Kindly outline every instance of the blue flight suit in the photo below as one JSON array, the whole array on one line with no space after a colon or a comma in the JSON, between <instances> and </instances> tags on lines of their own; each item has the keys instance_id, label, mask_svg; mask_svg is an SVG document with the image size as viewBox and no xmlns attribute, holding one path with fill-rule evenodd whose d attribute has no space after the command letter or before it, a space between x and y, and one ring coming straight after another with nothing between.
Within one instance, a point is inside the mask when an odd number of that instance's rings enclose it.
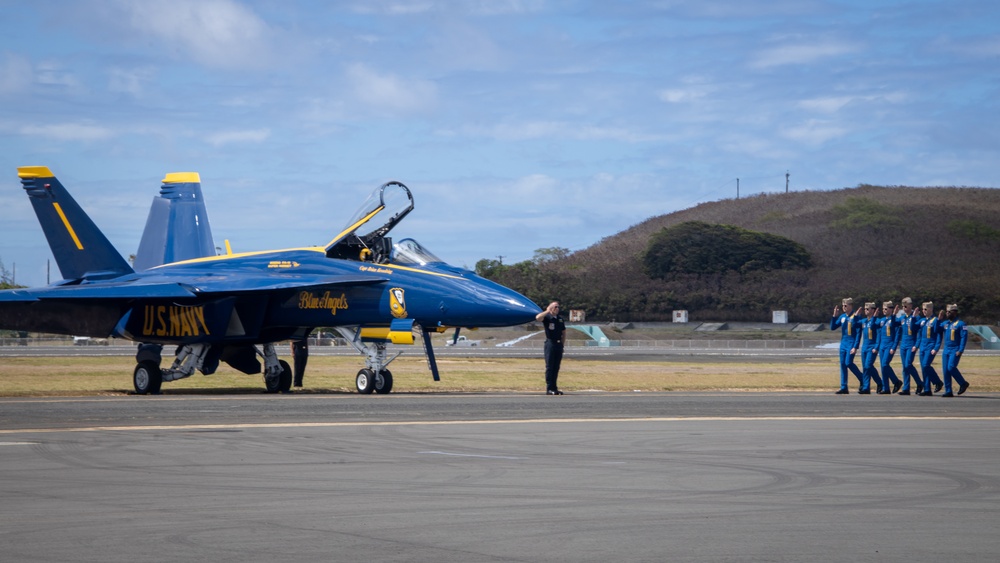
<instances>
[{"instance_id":1,"label":"blue flight suit","mask_svg":"<svg viewBox=\"0 0 1000 563\"><path fill-rule=\"evenodd\" d=\"M830 330L841 329L841 337L839 351L840 379L840 390L847 391L847 374L849 370L862 383L862 374L854 362L854 356L859 347L861 334L860 321L857 316L842 313L837 317L832 317L830 323ZM856 350L853 354L851 349Z\"/></svg>"},{"instance_id":2,"label":"blue flight suit","mask_svg":"<svg viewBox=\"0 0 1000 563\"><path fill-rule=\"evenodd\" d=\"M932 394L931 384L942 385L941 380L933 366L934 361L937 351L941 348L943 334L937 317L924 317L920 322L920 333L918 341L918 346L921 371L924 381L924 394Z\"/></svg>"},{"instance_id":3,"label":"blue flight suit","mask_svg":"<svg viewBox=\"0 0 1000 563\"><path fill-rule=\"evenodd\" d=\"M918 391L923 388L923 384L913 363L917 353L915 349L918 343L920 331L919 322L921 318L912 313L908 317L904 314L900 314L900 341L899 348L902 365L903 383L902 391L907 392L910 390L910 379L912 378Z\"/></svg>"},{"instance_id":4,"label":"blue flight suit","mask_svg":"<svg viewBox=\"0 0 1000 563\"><path fill-rule=\"evenodd\" d=\"M902 383L895 373L891 363L895 349L899 347L901 336L899 319L891 315L873 319L878 327L878 342L877 346L883 385L882 389L884 393L891 393L889 386L891 380L895 390L898 390Z\"/></svg>"},{"instance_id":5,"label":"blue flight suit","mask_svg":"<svg viewBox=\"0 0 1000 563\"><path fill-rule=\"evenodd\" d=\"M875 381L877 389L883 389L882 381L874 365L878 342L879 332L878 319L865 317L861 322L862 336L861 343L862 365L862 377L861 392L870 391L871 380Z\"/></svg>"},{"instance_id":6,"label":"blue flight suit","mask_svg":"<svg viewBox=\"0 0 1000 563\"><path fill-rule=\"evenodd\" d=\"M964 387L968 384L958 369L958 364L967 342L968 335L966 323L962 320L948 321L941 322L943 338L942 366L944 374L944 387L945 395L952 394L952 378L961 386Z\"/></svg>"}]
</instances>

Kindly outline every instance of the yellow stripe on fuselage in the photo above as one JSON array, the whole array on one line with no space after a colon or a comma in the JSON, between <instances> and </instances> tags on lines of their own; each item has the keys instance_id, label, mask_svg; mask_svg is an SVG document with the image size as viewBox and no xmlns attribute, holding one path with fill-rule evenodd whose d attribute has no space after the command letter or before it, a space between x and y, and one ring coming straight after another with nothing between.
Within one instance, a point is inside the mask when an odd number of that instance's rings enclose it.
<instances>
[{"instance_id":1,"label":"yellow stripe on fuselage","mask_svg":"<svg viewBox=\"0 0 1000 563\"><path fill-rule=\"evenodd\" d=\"M258 251L238 253L205 257L180 261L162 265L151 269L158 269L167 266L195 264L196 263L206 263L220 261L224 261L239 258L258 256L268 254L278 254L288 252L298 251L315 252L325 254L325 249L321 247L305 247L301 248L297 248L277 250ZM227 252L232 250L227 246Z\"/></svg>"},{"instance_id":2,"label":"yellow stripe on fuselage","mask_svg":"<svg viewBox=\"0 0 1000 563\"><path fill-rule=\"evenodd\" d=\"M205 257L181 261L154 267L150 270L155 270L168 266L183 265L231 260L232 259L256 256L268 254L279 254L287 252L300 251L321 253L325 255L326 250L322 247L305 247L301 248L250 252ZM380 268L404 271L428 275L453 279L465 279L458 275L429 271L416 268L388 263L386 264L377 264L361 262L353 262L344 260L344 262L356 263L359 267L368 266L375 268Z\"/></svg>"},{"instance_id":3,"label":"yellow stripe on fuselage","mask_svg":"<svg viewBox=\"0 0 1000 563\"><path fill-rule=\"evenodd\" d=\"M84 248L62 209L58 202L53 202L53 206L60 217L63 223L74 242L78 250L83 250Z\"/></svg>"},{"instance_id":4,"label":"yellow stripe on fuselage","mask_svg":"<svg viewBox=\"0 0 1000 563\"><path fill-rule=\"evenodd\" d=\"M383 267L402 270L410 272L419 273L429 275L454 279L464 279L460 276L449 274L429 271L405 266L390 264L380 265Z\"/></svg>"}]
</instances>

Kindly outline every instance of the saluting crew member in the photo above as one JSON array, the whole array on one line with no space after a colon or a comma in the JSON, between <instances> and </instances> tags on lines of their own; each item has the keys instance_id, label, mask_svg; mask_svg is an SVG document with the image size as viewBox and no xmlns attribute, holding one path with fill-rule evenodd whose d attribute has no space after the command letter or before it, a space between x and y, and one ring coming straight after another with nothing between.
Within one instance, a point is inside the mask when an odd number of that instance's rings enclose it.
<instances>
[{"instance_id":1,"label":"saluting crew member","mask_svg":"<svg viewBox=\"0 0 1000 563\"><path fill-rule=\"evenodd\" d=\"M861 322L857 315L857 311L852 314L853 308L853 299L849 297L842 300L843 313L840 306L835 307L830 323L830 330L841 329L841 337L839 351L840 381L840 388L835 394L848 394L848 371L854 374L861 384L863 375L854 362L854 358L860 344L861 330Z\"/></svg>"},{"instance_id":2,"label":"saluting crew member","mask_svg":"<svg viewBox=\"0 0 1000 563\"><path fill-rule=\"evenodd\" d=\"M920 317L914 312L913 301L909 296L902 299L902 311L899 316L900 324L900 338L899 349L902 366L902 375L903 385L899 395L910 395L910 383L912 378L917 393L922 390L923 384L917 370L913 365L917 350L917 342L920 331L919 323Z\"/></svg>"},{"instance_id":3,"label":"saluting crew member","mask_svg":"<svg viewBox=\"0 0 1000 563\"><path fill-rule=\"evenodd\" d=\"M883 393L882 381L874 365L879 335L879 328L875 316L877 307L875 302L867 302L864 307L865 317L861 322L862 334L861 343L862 365L862 382L859 394L870 394L871 379L875 381L878 395Z\"/></svg>"},{"instance_id":4,"label":"saluting crew member","mask_svg":"<svg viewBox=\"0 0 1000 563\"><path fill-rule=\"evenodd\" d=\"M924 385L923 390L917 395L930 396L941 390L943 383L932 365L942 342L941 326L934 312L934 302L924 302L921 308L923 318L920 322L920 335L918 341L919 356ZM935 385L932 392L931 384Z\"/></svg>"},{"instance_id":5,"label":"saluting crew member","mask_svg":"<svg viewBox=\"0 0 1000 563\"><path fill-rule=\"evenodd\" d=\"M891 365L892 360L899 347L900 341L900 322L896 315L898 311L898 306L894 308L893 301L887 301L882 304L881 314L876 320L879 329L878 344L878 352L883 386L881 390L884 395L898 392L902 383L895 373ZM891 390L889 388L890 380L893 386Z\"/></svg>"},{"instance_id":6,"label":"saluting crew member","mask_svg":"<svg viewBox=\"0 0 1000 563\"><path fill-rule=\"evenodd\" d=\"M943 341L942 366L944 374L944 388L945 392L941 397L953 397L952 388L952 379L959 383L958 395L962 394L968 389L969 385L962 375L958 368L959 361L966 346L968 336L966 323L958 318L958 304L949 304L946 308L946 319L942 324Z\"/></svg>"},{"instance_id":7,"label":"saluting crew member","mask_svg":"<svg viewBox=\"0 0 1000 563\"><path fill-rule=\"evenodd\" d=\"M544 349L544 354L546 366L545 374L546 380L546 395L560 395L564 393L558 389L557 380L564 348L566 329L563 319L559 316L560 306L558 302L551 302L548 307L536 316L536 320L543 322L546 338Z\"/></svg>"}]
</instances>

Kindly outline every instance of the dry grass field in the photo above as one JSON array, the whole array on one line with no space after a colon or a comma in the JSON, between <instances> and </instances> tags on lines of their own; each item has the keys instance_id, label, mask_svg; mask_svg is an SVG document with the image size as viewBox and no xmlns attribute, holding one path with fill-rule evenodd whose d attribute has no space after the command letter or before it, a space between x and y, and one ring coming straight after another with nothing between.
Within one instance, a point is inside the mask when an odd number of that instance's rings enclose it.
<instances>
[{"instance_id":1,"label":"dry grass field","mask_svg":"<svg viewBox=\"0 0 1000 563\"><path fill-rule=\"evenodd\" d=\"M560 387L567 392L605 391L620 392L649 391L804 391L831 392L837 389L839 378L836 358L803 360L760 361L736 359L704 361L685 357L651 361L581 361L565 359L560 376ZM0 358L0 397L124 395L132 393L131 375L134 363L131 357L69 358ZM391 364L395 393L468 392L541 392L544 388L543 363L541 359L478 359L438 358L442 382L433 382L422 356L403 356ZM310 357L304 388L297 393L354 393L354 376L361 365L359 357ZM261 376L244 375L224 365L212 376L195 375L185 380L163 384L166 394L220 394L263 393ZM1000 392L1000 357L970 356L962 360L961 370L971 384L970 392Z\"/></svg>"}]
</instances>

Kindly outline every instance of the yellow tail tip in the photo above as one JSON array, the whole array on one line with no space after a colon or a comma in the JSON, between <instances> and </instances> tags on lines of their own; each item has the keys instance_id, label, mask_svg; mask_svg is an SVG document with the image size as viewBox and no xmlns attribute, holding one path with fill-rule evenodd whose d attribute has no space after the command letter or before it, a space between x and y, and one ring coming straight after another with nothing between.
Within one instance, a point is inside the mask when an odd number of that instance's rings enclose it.
<instances>
[{"instance_id":1,"label":"yellow tail tip","mask_svg":"<svg viewBox=\"0 0 1000 563\"><path fill-rule=\"evenodd\" d=\"M54 175L47 166L25 166L23 167L18 167L18 176L21 178L41 178L54 177Z\"/></svg>"},{"instance_id":2,"label":"yellow tail tip","mask_svg":"<svg viewBox=\"0 0 1000 563\"><path fill-rule=\"evenodd\" d=\"M174 173L167 173L162 181L164 183L200 183L200 174L196 172L176 172Z\"/></svg>"}]
</instances>

